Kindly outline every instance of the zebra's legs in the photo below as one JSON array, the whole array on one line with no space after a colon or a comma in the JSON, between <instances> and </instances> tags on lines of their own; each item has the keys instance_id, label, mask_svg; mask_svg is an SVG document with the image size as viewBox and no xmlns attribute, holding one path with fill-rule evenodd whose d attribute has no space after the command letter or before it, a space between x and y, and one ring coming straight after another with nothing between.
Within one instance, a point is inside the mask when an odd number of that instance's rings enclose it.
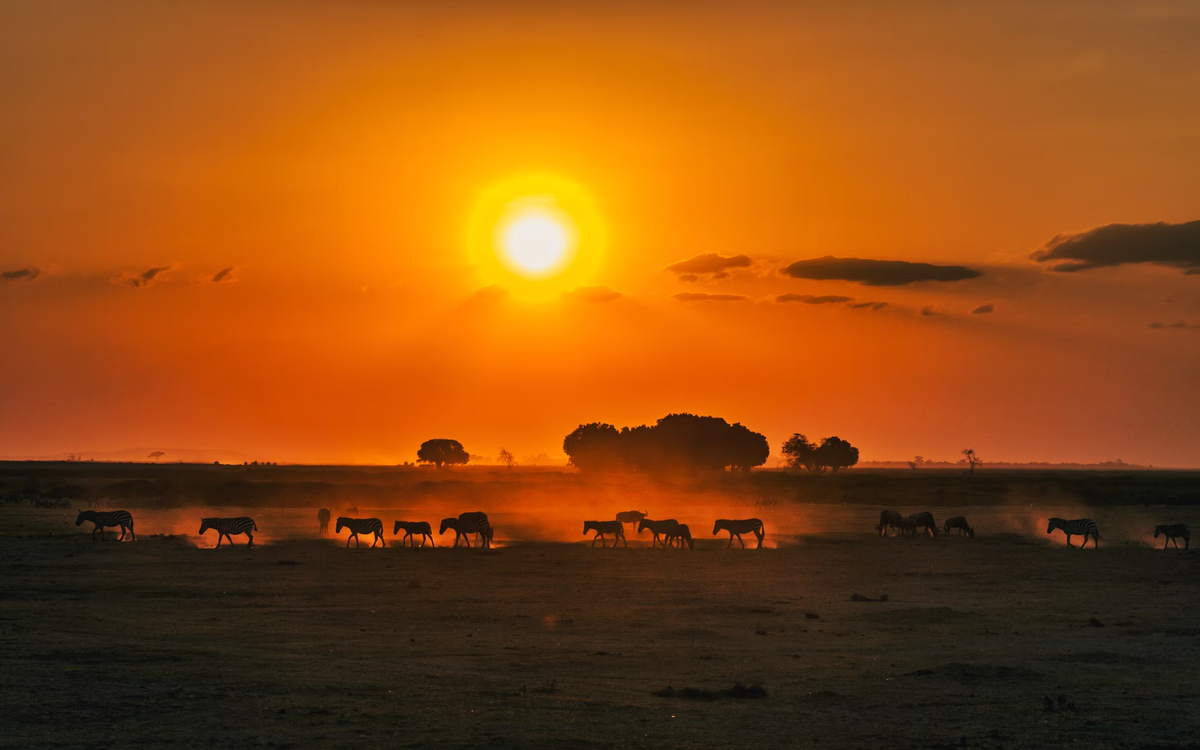
<instances>
[{"instance_id":1,"label":"zebra's legs","mask_svg":"<svg viewBox=\"0 0 1200 750\"><path fill-rule=\"evenodd\" d=\"M247 544L248 549L253 547L254 543L252 534L248 530L246 533L248 537L248 546ZM230 536L231 546L232 544L232 539Z\"/></svg>"},{"instance_id":2,"label":"zebra's legs","mask_svg":"<svg viewBox=\"0 0 1200 750\"><path fill-rule=\"evenodd\" d=\"M761 549L763 544L764 536L765 538L765 531L760 530L755 533L758 538L757 549Z\"/></svg>"},{"instance_id":3,"label":"zebra's legs","mask_svg":"<svg viewBox=\"0 0 1200 750\"><path fill-rule=\"evenodd\" d=\"M598 533L593 537L593 543L590 545L593 549L597 540L602 538L600 534Z\"/></svg>"},{"instance_id":4,"label":"zebra's legs","mask_svg":"<svg viewBox=\"0 0 1200 750\"><path fill-rule=\"evenodd\" d=\"M215 548L219 548L223 539L224 534L223 533L219 531L218 536L218 542Z\"/></svg>"},{"instance_id":5,"label":"zebra's legs","mask_svg":"<svg viewBox=\"0 0 1200 750\"><path fill-rule=\"evenodd\" d=\"M1066 541L1067 545L1069 548L1073 548L1073 546L1071 543L1071 534L1068 533L1066 536Z\"/></svg>"},{"instance_id":6,"label":"zebra's legs","mask_svg":"<svg viewBox=\"0 0 1200 750\"><path fill-rule=\"evenodd\" d=\"M346 548L349 548L350 544L350 541L356 537L353 533L347 538Z\"/></svg>"},{"instance_id":7,"label":"zebra's legs","mask_svg":"<svg viewBox=\"0 0 1200 750\"><path fill-rule=\"evenodd\" d=\"M132 541L136 541L136 533L134 527L131 522L130 528L129 526L129 531L131 538Z\"/></svg>"},{"instance_id":8,"label":"zebra's legs","mask_svg":"<svg viewBox=\"0 0 1200 750\"><path fill-rule=\"evenodd\" d=\"M740 544L742 549L745 549L745 546L744 541L741 534L736 534L737 538Z\"/></svg>"}]
</instances>

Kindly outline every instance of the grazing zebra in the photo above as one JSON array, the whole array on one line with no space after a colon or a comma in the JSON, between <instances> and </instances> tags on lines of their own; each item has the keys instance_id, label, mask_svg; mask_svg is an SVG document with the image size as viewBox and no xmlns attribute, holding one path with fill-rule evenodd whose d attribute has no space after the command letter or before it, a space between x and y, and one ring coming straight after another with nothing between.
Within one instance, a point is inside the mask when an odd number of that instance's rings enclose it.
<instances>
[{"instance_id":1,"label":"grazing zebra","mask_svg":"<svg viewBox=\"0 0 1200 750\"><path fill-rule=\"evenodd\" d=\"M931 512L922 512L913 514L908 517L914 523L917 528L922 528L935 538L938 536L938 528Z\"/></svg>"},{"instance_id":2,"label":"grazing zebra","mask_svg":"<svg viewBox=\"0 0 1200 750\"><path fill-rule=\"evenodd\" d=\"M591 546L593 547L598 539L604 547L605 545L604 534L610 534L614 536L613 548L615 548L618 539L627 547L627 542L625 537L623 524L620 520L606 521L584 521L583 534L591 532L596 533Z\"/></svg>"},{"instance_id":3,"label":"grazing zebra","mask_svg":"<svg viewBox=\"0 0 1200 750\"><path fill-rule=\"evenodd\" d=\"M1177 537L1182 537L1185 541L1185 549L1190 548L1190 528L1188 524L1175 524L1171 525L1159 525L1155 527L1155 540L1159 537L1160 533L1165 535L1164 546L1164 550L1167 549L1167 544L1173 542L1178 549Z\"/></svg>"},{"instance_id":4,"label":"grazing zebra","mask_svg":"<svg viewBox=\"0 0 1200 750\"><path fill-rule=\"evenodd\" d=\"M683 544L687 544L689 550L694 549L694 540L690 532L690 527L686 524L677 524L672 531L669 531L666 535L667 545L673 542L678 545L679 549L683 549Z\"/></svg>"},{"instance_id":5,"label":"grazing zebra","mask_svg":"<svg viewBox=\"0 0 1200 750\"><path fill-rule=\"evenodd\" d=\"M961 516L951 517L945 520L942 532L948 534L951 529L957 529L960 536L964 533L971 538L974 536L973 529L968 523L966 518Z\"/></svg>"},{"instance_id":6,"label":"grazing zebra","mask_svg":"<svg viewBox=\"0 0 1200 750\"><path fill-rule=\"evenodd\" d=\"M719 519L714 523L713 536L725 529L731 534L727 548L731 547L735 535L744 549L745 545L741 535L745 533L754 533L758 540L757 548L761 550L765 532L763 522L756 518L739 520Z\"/></svg>"},{"instance_id":7,"label":"grazing zebra","mask_svg":"<svg viewBox=\"0 0 1200 750\"><path fill-rule=\"evenodd\" d=\"M101 532L101 541L105 540L103 528L120 526L121 530L121 535L118 541L122 541L126 535L126 530L132 536L132 540L136 542L136 535L134 531L134 522L131 514L126 510L106 511L81 510L78 515L75 526L79 526L87 520L94 524L92 535L94 541L96 532Z\"/></svg>"},{"instance_id":8,"label":"grazing zebra","mask_svg":"<svg viewBox=\"0 0 1200 750\"><path fill-rule=\"evenodd\" d=\"M1056 529L1062 529L1066 535L1067 546L1072 547L1070 540L1073 535L1084 535L1084 541L1080 549L1086 546L1089 536L1092 538L1094 548L1098 548L1099 533L1097 524L1091 519L1066 520L1059 518L1050 518L1048 523L1047 534L1051 534Z\"/></svg>"},{"instance_id":9,"label":"grazing zebra","mask_svg":"<svg viewBox=\"0 0 1200 750\"><path fill-rule=\"evenodd\" d=\"M358 534L375 534L371 547L373 548L377 543L381 543L386 548L383 533L383 525L381 520L377 518L360 518L338 517L335 534L339 534L343 528L347 528L352 532L348 538L346 547L348 548L351 540L355 540L356 548L361 545Z\"/></svg>"},{"instance_id":10,"label":"grazing zebra","mask_svg":"<svg viewBox=\"0 0 1200 750\"><path fill-rule=\"evenodd\" d=\"M677 520L673 519L659 520L657 521L643 518L639 523L637 529L638 535L647 529L651 530L653 535L652 544L652 549L655 545L660 543L660 534L665 535L678 525ZM665 542L663 546L665 550Z\"/></svg>"},{"instance_id":11,"label":"grazing zebra","mask_svg":"<svg viewBox=\"0 0 1200 750\"><path fill-rule=\"evenodd\" d=\"M245 534L248 538L247 548L253 548L253 536L252 531L257 531L257 527L253 519L248 517L239 517L237 518L202 518L202 523L198 535L202 535L209 529L216 529L218 533L218 542L215 546L219 548L223 537L227 537L232 545L232 534Z\"/></svg>"},{"instance_id":12,"label":"grazing zebra","mask_svg":"<svg viewBox=\"0 0 1200 750\"><path fill-rule=\"evenodd\" d=\"M901 521L904 517L898 512L891 510L882 510L880 516L880 520L877 528L880 536L887 534L888 530L894 528L903 531L901 527Z\"/></svg>"},{"instance_id":13,"label":"grazing zebra","mask_svg":"<svg viewBox=\"0 0 1200 750\"><path fill-rule=\"evenodd\" d=\"M415 539L414 535L421 535L422 541L422 547L424 547L427 537L431 546L437 547L433 540L431 527L428 522L413 522L395 521L393 535L397 535L402 528L406 533L401 543L403 547L405 540L410 540L410 546L415 546Z\"/></svg>"},{"instance_id":14,"label":"grazing zebra","mask_svg":"<svg viewBox=\"0 0 1200 750\"><path fill-rule=\"evenodd\" d=\"M453 529L456 535L453 547L457 547L460 538L465 539L467 546L471 548L470 534L477 534L481 541L481 546L488 549L491 545L495 529L490 525L486 513L480 512L461 513L458 518L447 518L442 520L439 534L445 534L448 529Z\"/></svg>"},{"instance_id":15,"label":"grazing zebra","mask_svg":"<svg viewBox=\"0 0 1200 750\"><path fill-rule=\"evenodd\" d=\"M328 534L328 528L331 517L331 514L328 508L320 508L317 514L317 518L320 524L320 528L319 533L324 534Z\"/></svg>"},{"instance_id":16,"label":"grazing zebra","mask_svg":"<svg viewBox=\"0 0 1200 750\"><path fill-rule=\"evenodd\" d=\"M618 512L615 517L618 522L625 523L636 524L643 520L648 514L647 512L635 511Z\"/></svg>"}]
</instances>

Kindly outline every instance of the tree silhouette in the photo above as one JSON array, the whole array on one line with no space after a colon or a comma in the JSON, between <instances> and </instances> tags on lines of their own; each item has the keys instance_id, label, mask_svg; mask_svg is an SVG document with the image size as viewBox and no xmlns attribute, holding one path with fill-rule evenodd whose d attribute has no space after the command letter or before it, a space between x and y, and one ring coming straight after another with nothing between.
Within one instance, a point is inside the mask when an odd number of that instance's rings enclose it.
<instances>
[{"instance_id":1,"label":"tree silhouette","mask_svg":"<svg viewBox=\"0 0 1200 750\"><path fill-rule=\"evenodd\" d=\"M968 448L961 451L962 455L964 455L969 466L969 473L973 473L976 466L983 463L982 459L977 456L974 449Z\"/></svg>"},{"instance_id":2,"label":"tree silhouette","mask_svg":"<svg viewBox=\"0 0 1200 750\"><path fill-rule=\"evenodd\" d=\"M499 452L498 459L501 463L507 466L510 471L511 471L516 462L514 454L506 449L502 447Z\"/></svg>"},{"instance_id":3,"label":"tree silhouette","mask_svg":"<svg viewBox=\"0 0 1200 750\"><path fill-rule=\"evenodd\" d=\"M765 437L739 424L730 424L722 418L681 413L667 415L651 426L625 427L619 431L611 425L599 423L581 425L564 439L564 451L571 459L571 464L584 471L607 470L624 468L647 472L722 470L747 471L766 462L769 452L769 445Z\"/></svg>"},{"instance_id":4,"label":"tree silhouette","mask_svg":"<svg viewBox=\"0 0 1200 750\"><path fill-rule=\"evenodd\" d=\"M154 451L147 455L149 459L156 461L160 458L166 454L162 451Z\"/></svg>"},{"instance_id":5,"label":"tree silhouette","mask_svg":"<svg viewBox=\"0 0 1200 750\"><path fill-rule=\"evenodd\" d=\"M797 470L802 469L815 473L820 472L821 468L817 460L816 452L817 446L806 438L803 434L796 433L782 446L782 451L788 462L790 467Z\"/></svg>"},{"instance_id":6,"label":"tree silhouette","mask_svg":"<svg viewBox=\"0 0 1200 750\"><path fill-rule=\"evenodd\" d=\"M583 471L599 471L621 468L624 464L621 447L622 435L614 426L603 423L592 423L581 425L564 439L563 449L570 459L570 464Z\"/></svg>"},{"instance_id":7,"label":"tree silhouette","mask_svg":"<svg viewBox=\"0 0 1200 750\"><path fill-rule=\"evenodd\" d=\"M423 442L417 453L418 462L433 463L439 470L446 466L458 464L466 464L469 459L469 455L458 441L449 439L433 439Z\"/></svg>"},{"instance_id":8,"label":"tree silhouette","mask_svg":"<svg viewBox=\"0 0 1200 750\"><path fill-rule=\"evenodd\" d=\"M847 441L835 436L825 438L819 446L808 440L803 434L795 433L783 446L782 451L793 469L803 469L812 473L821 473L828 469L833 473L857 464L859 457L859 450Z\"/></svg>"}]
</instances>

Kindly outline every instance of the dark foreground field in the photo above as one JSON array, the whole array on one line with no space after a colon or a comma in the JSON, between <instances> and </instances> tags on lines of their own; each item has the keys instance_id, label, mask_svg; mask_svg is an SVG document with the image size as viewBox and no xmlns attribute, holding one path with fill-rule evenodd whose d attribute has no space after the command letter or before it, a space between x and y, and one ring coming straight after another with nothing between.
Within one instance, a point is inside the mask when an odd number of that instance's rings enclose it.
<instances>
[{"instance_id":1,"label":"dark foreground field","mask_svg":"<svg viewBox=\"0 0 1200 750\"><path fill-rule=\"evenodd\" d=\"M717 747L1188 747L1200 742L1200 552L1166 552L1132 541L1107 543L1098 551L1072 551L1033 535L1008 531L964 539L879 539L869 534L870 509L842 509L828 525L847 529L794 536L762 551L725 550L707 538L692 553L638 548L611 550L561 543L509 544L497 550L345 550L338 541L279 535L253 550L197 547L192 539L144 534L137 543L92 542L72 525L75 512L20 510L4 512L0 541L0 745L7 747L161 746L228 747L490 746ZM767 698L704 701L653 696L667 686L719 691L739 683L765 687ZM989 524L988 511L975 508L976 526ZM887 601L851 602L854 593Z\"/></svg>"}]
</instances>

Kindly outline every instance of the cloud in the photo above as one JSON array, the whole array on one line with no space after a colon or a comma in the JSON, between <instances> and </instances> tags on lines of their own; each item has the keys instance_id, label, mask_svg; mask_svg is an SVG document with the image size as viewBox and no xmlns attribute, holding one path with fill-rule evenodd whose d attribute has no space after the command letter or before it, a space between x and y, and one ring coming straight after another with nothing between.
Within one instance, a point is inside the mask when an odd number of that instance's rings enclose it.
<instances>
[{"instance_id":1,"label":"cloud","mask_svg":"<svg viewBox=\"0 0 1200 750\"><path fill-rule=\"evenodd\" d=\"M1200 324L1189 324L1183 321L1178 321L1168 324L1159 323L1159 322L1150 323L1149 327L1153 329L1186 329L1193 328L1200 329Z\"/></svg>"},{"instance_id":2,"label":"cloud","mask_svg":"<svg viewBox=\"0 0 1200 750\"><path fill-rule=\"evenodd\" d=\"M171 265L162 267L156 267L148 269L139 275L132 277L123 277L120 281L134 287L144 287L148 286L155 281L158 277L171 269Z\"/></svg>"},{"instance_id":3,"label":"cloud","mask_svg":"<svg viewBox=\"0 0 1200 750\"><path fill-rule=\"evenodd\" d=\"M833 295L813 296L815 295L795 294L790 293L777 296L775 300L778 303L801 302L801 303L817 305L835 303L847 303L853 301L852 297Z\"/></svg>"},{"instance_id":4,"label":"cloud","mask_svg":"<svg viewBox=\"0 0 1200 750\"><path fill-rule=\"evenodd\" d=\"M562 293L562 297L569 300L585 302L607 302L615 300L621 297L622 293L616 291L606 286L581 286L572 290Z\"/></svg>"},{"instance_id":5,"label":"cloud","mask_svg":"<svg viewBox=\"0 0 1200 750\"><path fill-rule=\"evenodd\" d=\"M701 293L681 292L671 295L673 299L683 302L734 302L748 300L745 296L733 294L715 294Z\"/></svg>"},{"instance_id":6,"label":"cloud","mask_svg":"<svg viewBox=\"0 0 1200 750\"><path fill-rule=\"evenodd\" d=\"M950 282L982 277L982 272L962 266L942 265L904 261L825 257L794 262L783 269L781 273L796 278L816 280L840 280L857 282L869 286L897 286L926 281Z\"/></svg>"},{"instance_id":7,"label":"cloud","mask_svg":"<svg viewBox=\"0 0 1200 750\"><path fill-rule=\"evenodd\" d=\"M994 312L994 303L988 303L979 306L972 310L972 314L988 314Z\"/></svg>"},{"instance_id":8,"label":"cloud","mask_svg":"<svg viewBox=\"0 0 1200 750\"><path fill-rule=\"evenodd\" d=\"M681 281L686 282L695 282L699 280L699 276L695 274L682 274L677 278Z\"/></svg>"},{"instance_id":9,"label":"cloud","mask_svg":"<svg viewBox=\"0 0 1200 750\"><path fill-rule=\"evenodd\" d=\"M227 282L231 282L236 281L233 275L235 268L233 267L228 267L220 270L213 276L211 281L214 283Z\"/></svg>"},{"instance_id":10,"label":"cloud","mask_svg":"<svg viewBox=\"0 0 1200 750\"><path fill-rule=\"evenodd\" d=\"M850 304L849 307L856 309L864 309L868 308L874 310L880 310L888 306L889 303L883 302L867 301L869 302L856 303Z\"/></svg>"},{"instance_id":11,"label":"cloud","mask_svg":"<svg viewBox=\"0 0 1200 750\"><path fill-rule=\"evenodd\" d=\"M28 267L11 271L0 272L0 278L4 281L35 281L42 271L38 268L30 266Z\"/></svg>"},{"instance_id":12,"label":"cloud","mask_svg":"<svg viewBox=\"0 0 1200 750\"><path fill-rule=\"evenodd\" d=\"M1073 272L1130 263L1148 263L1180 268L1188 275L1200 275L1200 220L1179 224L1158 223L1150 224L1111 224L1075 234L1059 235L1053 238L1041 249L1029 256L1037 262L1063 261L1051 267L1054 272Z\"/></svg>"},{"instance_id":13,"label":"cloud","mask_svg":"<svg viewBox=\"0 0 1200 750\"><path fill-rule=\"evenodd\" d=\"M729 269L749 267L753 262L751 258L743 254L732 256L722 256L716 253L703 253L683 261L666 266L664 270L683 276L697 277L701 275L714 275L714 278L725 278ZM687 280L696 280L692 278Z\"/></svg>"},{"instance_id":14,"label":"cloud","mask_svg":"<svg viewBox=\"0 0 1200 750\"><path fill-rule=\"evenodd\" d=\"M937 314L933 309L932 306L926 306L921 309L920 314L926 317L933 316Z\"/></svg>"}]
</instances>

